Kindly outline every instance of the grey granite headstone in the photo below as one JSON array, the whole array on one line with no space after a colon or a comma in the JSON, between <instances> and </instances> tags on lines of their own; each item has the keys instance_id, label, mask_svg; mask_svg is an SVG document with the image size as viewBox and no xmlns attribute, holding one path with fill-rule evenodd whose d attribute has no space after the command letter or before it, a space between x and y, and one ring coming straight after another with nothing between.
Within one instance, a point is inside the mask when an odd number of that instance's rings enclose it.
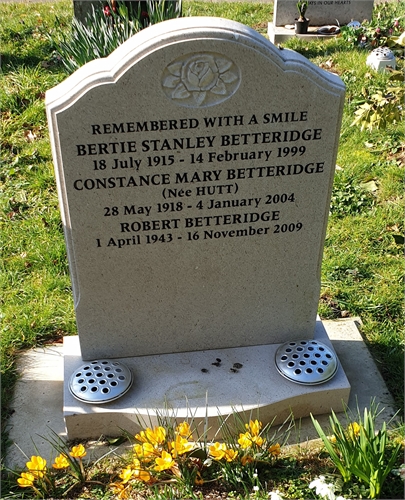
<instances>
[{"instance_id":1,"label":"grey granite headstone","mask_svg":"<svg viewBox=\"0 0 405 500\"><path fill-rule=\"evenodd\" d=\"M342 25L354 20L361 22L366 19L371 20L374 0L309 0L306 15L310 20L311 26L333 25L337 22ZM274 7L273 22L274 26L281 26L294 24L294 20L299 16L296 5L297 0L274 0Z\"/></svg>"},{"instance_id":2,"label":"grey granite headstone","mask_svg":"<svg viewBox=\"0 0 405 500\"><path fill-rule=\"evenodd\" d=\"M68 253L82 359L133 356L270 344L313 337L320 289L320 270L343 106L344 85L336 75L325 72L294 51L279 50L258 33L244 25L224 19L199 17L171 20L148 28L131 38L106 59L92 61L45 95L60 203Z\"/></svg>"}]
</instances>

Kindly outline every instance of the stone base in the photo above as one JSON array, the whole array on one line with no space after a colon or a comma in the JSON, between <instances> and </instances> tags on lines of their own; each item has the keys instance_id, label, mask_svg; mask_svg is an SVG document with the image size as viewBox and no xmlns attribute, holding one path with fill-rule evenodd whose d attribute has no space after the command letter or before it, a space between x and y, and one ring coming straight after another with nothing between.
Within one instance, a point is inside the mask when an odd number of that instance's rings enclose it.
<instances>
[{"instance_id":1,"label":"stone base","mask_svg":"<svg viewBox=\"0 0 405 500\"><path fill-rule=\"evenodd\" d=\"M275 423L282 423L292 412L295 418L307 417L311 412L315 415L329 413L331 409L337 412L342 411L342 402L347 403L349 398L350 384L341 366L334 377L324 384L312 386L299 385L286 379L279 374L275 365L275 353L279 345L269 345L125 358L121 360L132 370L134 381L132 388L120 398L109 403L96 405L81 402L72 396L69 390L69 381L72 374L84 363L81 357L78 337L64 337L64 418L69 439L97 438L102 435L119 435L123 429L133 434L139 431L141 426L158 426L158 416L169 416L181 420L188 418L199 428L201 434L209 429L208 439L212 439L219 429L219 415L224 418L233 413L245 414L245 419L258 418L265 424L275 419ZM314 338L332 347L322 321L317 321ZM236 372L231 370L236 362L242 365ZM218 357L221 361L219 366L214 366Z\"/></svg>"},{"instance_id":2,"label":"stone base","mask_svg":"<svg viewBox=\"0 0 405 500\"><path fill-rule=\"evenodd\" d=\"M289 38L294 37L310 41L310 40L329 39L334 37L337 35L325 35L317 33L317 31L320 26L310 26L307 34L299 35L295 34L294 28L290 29L282 26L275 26L272 22L268 22L268 36L270 41L274 44L282 43L288 40Z\"/></svg>"}]
</instances>

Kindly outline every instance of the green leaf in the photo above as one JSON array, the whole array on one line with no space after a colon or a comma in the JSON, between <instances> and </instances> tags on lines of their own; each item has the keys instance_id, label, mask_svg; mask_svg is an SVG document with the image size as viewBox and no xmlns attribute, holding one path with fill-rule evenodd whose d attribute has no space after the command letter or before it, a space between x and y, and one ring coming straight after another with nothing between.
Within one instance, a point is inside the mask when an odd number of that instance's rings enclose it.
<instances>
[{"instance_id":1,"label":"green leaf","mask_svg":"<svg viewBox=\"0 0 405 500\"><path fill-rule=\"evenodd\" d=\"M359 184L365 190L371 192L376 192L378 189L377 183L373 180L371 180L371 181Z\"/></svg>"},{"instance_id":2,"label":"green leaf","mask_svg":"<svg viewBox=\"0 0 405 500\"><path fill-rule=\"evenodd\" d=\"M402 46L405 47L405 32L403 32L400 36L396 37L395 36L390 38L390 40L392 40L397 44Z\"/></svg>"},{"instance_id":3,"label":"green leaf","mask_svg":"<svg viewBox=\"0 0 405 500\"><path fill-rule=\"evenodd\" d=\"M338 469L342 476L344 482L348 482L350 480L351 474L345 466L345 465L337 454L334 448L324 432L321 427L318 421L314 418L312 414L310 414L314 426L319 436L322 440L331 458L335 465ZM332 414L331 421L335 421L340 427L340 423L338 421L333 411ZM335 437L338 438L338 436Z\"/></svg>"},{"instance_id":4,"label":"green leaf","mask_svg":"<svg viewBox=\"0 0 405 500\"><path fill-rule=\"evenodd\" d=\"M123 436L123 435L116 438L107 438L109 445L118 445L122 444L127 441L127 440L126 436Z\"/></svg>"}]
</instances>

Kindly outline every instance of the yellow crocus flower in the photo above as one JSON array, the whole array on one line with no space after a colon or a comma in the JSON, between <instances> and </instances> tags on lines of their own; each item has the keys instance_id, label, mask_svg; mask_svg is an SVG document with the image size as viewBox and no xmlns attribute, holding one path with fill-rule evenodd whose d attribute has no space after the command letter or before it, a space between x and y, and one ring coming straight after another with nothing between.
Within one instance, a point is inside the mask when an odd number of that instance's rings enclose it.
<instances>
[{"instance_id":1,"label":"yellow crocus flower","mask_svg":"<svg viewBox=\"0 0 405 500\"><path fill-rule=\"evenodd\" d=\"M184 437L189 439L192 433L189 424L186 422L182 422L176 427L176 431L179 435Z\"/></svg>"},{"instance_id":2,"label":"yellow crocus flower","mask_svg":"<svg viewBox=\"0 0 405 500\"><path fill-rule=\"evenodd\" d=\"M155 470L159 471L163 471L169 469L175 465L175 461L173 460L172 455L167 452L163 450L162 449L161 456L161 457L156 458L155 461L156 463Z\"/></svg>"},{"instance_id":3,"label":"yellow crocus flower","mask_svg":"<svg viewBox=\"0 0 405 500\"><path fill-rule=\"evenodd\" d=\"M135 458L133 463L134 467L133 473L134 479L146 482L150 481L151 477L148 471L142 469L141 466L140 461L136 459Z\"/></svg>"},{"instance_id":4,"label":"yellow crocus flower","mask_svg":"<svg viewBox=\"0 0 405 500\"><path fill-rule=\"evenodd\" d=\"M22 476L17 479L18 484L22 487L33 487L34 482L36 478L33 473L28 473L22 472L20 476Z\"/></svg>"},{"instance_id":5,"label":"yellow crocus flower","mask_svg":"<svg viewBox=\"0 0 405 500\"><path fill-rule=\"evenodd\" d=\"M134 444L134 452L136 456L136 458L141 459L145 461L149 461L152 457L156 456L160 456L160 451L153 446L152 444L148 443L143 443L142 445L138 444Z\"/></svg>"},{"instance_id":6,"label":"yellow crocus flower","mask_svg":"<svg viewBox=\"0 0 405 500\"><path fill-rule=\"evenodd\" d=\"M133 460L133 465L134 469L140 469L141 467L141 463L139 459L135 458Z\"/></svg>"},{"instance_id":7,"label":"yellow crocus flower","mask_svg":"<svg viewBox=\"0 0 405 500\"><path fill-rule=\"evenodd\" d=\"M73 446L70 452L70 455L75 458L83 458L86 454L85 447L81 444L80 444L76 446Z\"/></svg>"},{"instance_id":8,"label":"yellow crocus flower","mask_svg":"<svg viewBox=\"0 0 405 500\"><path fill-rule=\"evenodd\" d=\"M231 449L226 449L225 452L224 456L227 462L231 462L235 460L238 454L238 451Z\"/></svg>"},{"instance_id":9,"label":"yellow crocus flower","mask_svg":"<svg viewBox=\"0 0 405 500\"><path fill-rule=\"evenodd\" d=\"M133 472L132 468L130 466L124 469L123 469L119 475L119 476L122 480L122 484L125 484L132 478Z\"/></svg>"},{"instance_id":10,"label":"yellow crocus flower","mask_svg":"<svg viewBox=\"0 0 405 500\"><path fill-rule=\"evenodd\" d=\"M154 429L148 428L135 435L135 439L136 439L142 443L149 443L155 445L164 444L166 437L166 430L162 427L155 427Z\"/></svg>"},{"instance_id":11,"label":"yellow crocus flower","mask_svg":"<svg viewBox=\"0 0 405 500\"><path fill-rule=\"evenodd\" d=\"M143 482L149 482L151 478L151 477L148 471L141 469L137 469L134 471L134 475L135 479L136 479Z\"/></svg>"},{"instance_id":12,"label":"yellow crocus flower","mask_svg":"<svg viewBox=\"0 0 405 500\"><path fill-rule=\"evenodd\" d=\"M262 427L262 422L261 422L256 419L255 421L250 420L249 424L245 424L246 429L249 431L252 436L258 436Z\"/></svg>"},{"instance_id":13,"label":"yellow crocus flower","mask_svg":"<svg viewBox=\"0 0 405 500\"><path fill-rule=\"evenodd\" d=\"M143 443L142 446L143 452L143 456L146 458L150 457L154 455L159 455L159 451L150 443Z\"/></svg>"},{"instance_id":14,"label":"yellow crocus flower","mask_svg":"<svg viewBox=\"0 0 405 500\"><path fill-rule=\"evenodd\" d=\"M276 456L280 455L281 451L281 448L279 443L277 443L269 447L268 451L271 455Z\"/></svg>"},{"instance_id":15,"label":"yellow crocus flower","mask_svg":"<svg viewBox=\"0 0 405 500\"><path fill-rule=\"evenodd\" d=\"M165 428L161 427L155 427L153 430L149 429L147 429L146 433L148 437L148 441L152 444L157 445L162 444L165 442L166 436L166 432Z\"/></svg>"},{"instance_id":16,"label":"yellow crocus flower","mask_svg":"<svg viewBox=\"0 0 405 500\"><path fill-rule=\"evenodd\" d=\"M249 432L241 434L239 436L238 442L242 449L245 449L251 446L252 444L252 437Z\"/></svg>"},{"instance_id":17,"label":"yellow crocus flower","mask_svg":"<svg viewBox=\"0 0 405 500\"><path fill-rule=\"evenodd\" d=\"M56 469L62 469L66 468L70 466L70 464L66 456L62 454L59 455L59 456L55 458L55 462L53 463L52 467Z\"/></svg>"},{"instance_id":18,"label":"yellow crocus flower","mask_svg":"<svg viewBox=\"0 0 405 500\"><path fill-rule=\"evenodd\" d=\"M350 437L353 439L359 436L361 428L361 426L356 422L352 422L354 423L349 424L348 429Z\"/></svg>"},{"instance_id":19,"label":"yellow crocus flower","mask_svg":"<svg viewBox=\"0 0 405 500\"><path fill-rule=\"evenodd\" d=\"M209 447L209 454L216 460L220 460L225 457L226 447L225 443L223 443L215 442L214 444Z\"/></svg>"},{"instance_id":20,"label":"yellow crocus flower","mask_svg":"<svg viewBox=\"0 0 405 500\"><path fill-rule=\"evenodd\" d=\"M252 442L253 442L258 446L262 446L264 442L264 439L260 436L255 435L251 437Z\"/></svg>"},{"instance_id":21,"label":"yellow crocus flower","mask_svg":"<svg viewBox=\"0 0 405 500\"><path fill-rule=\"evenodd\" d=\"M194 445L184 438L180 436L182 435L176 435L176 440L171 442L172 452L173 457L176 457L177 455L181 455L192 450L193 446Z\"/></svg>"},{"instance_id":22,"label":"yellow crocus flower","mask_svg":"<svg viewBox=\"0 0 405 500\"><path fill-rule=\"evenodd\" d=\"M242 466L244 466L248 463L252 463L254 461L253 457L249 456L250 455L246 455L242 457L241 458L241 462Z\"/></svg>"},{"instance_id":23,"label":"yellow crocus flower","mask_svg":"<svg viewBox=\"0 0 405 500\"><path fill-rule=\"evenodd\" d=\"M140 444L135 444L133 448L134 452L135 453L137 457L142 458L144 457L143 446Z\"/></svg>"},{"instance_id":24,"label":"yellow crocus flower","mask_svg":"<svg viewBox=\"0 0 405 500\"><path fill-rule=\"evenodd\" d=\"M253 442L254 443L258 446L262 446L264 442L264 439L260 436L256 435L252 435L248 432L241 434L239 436L238 442L242 449L245 449L252 446Z\"/></svg>"},{"instance_id":25,"label":"yellow crocus flower","mask_svg":"<svg viewBox=\"0 0 405 500\"><path fill-rule=\"evenodd\" d=\"M132 479L146 482L150 480L150 473L146 471L141 468L140 460L134 459L133 466L129 466L121 471L121 473L119 476L122 480L123 485L127 483Z\"/></svg>"},{"instance_id":26,"label":"yellow crocus flower","mask_svg":"<svg viewBox=\"0 0 405 500\"><path fill-rule=\"evenodd\" d=\"M142 443L145 442L147 442L147 438L145 432L146 431L141 431L141 432L136 434L135 436L135 440L136 439Z\"/></svg>"},{"instance_id":27,"label":"yellow crocus flower","mask_svg":"<svg viewBox=\"0 0 405 500\"><path fill-rule=\"evenodd\" d=\"M129 498L128 494L128 490L126 486L122 483L112 483L109 485L113 490L113 492L116 497L120 500L124 500Z\"/></svg>"},{"instance_id":28,"label":"yellow crocus flower","mask_svg":"<svg viewBox=\"0 0 405 500\"><path fill-rule=\"evenodd\" d=\"M30 472L32 474L36 477L42 478L46 469L46 460L44 459L40 456L32 456L30 461L26 463L26 465Z\"/></svg>"},{"instance_id":29,"label":"yellow crocus flower","mask_svg":"<svg viewBox=\"0 0 405 500\"><path fill-rule=\"evenodd\" d=\"M202 486L204 484L204 480L201 475L199 471L198 470L195 479L195 485L200 486Z\"/></svg>"}]
</instances>

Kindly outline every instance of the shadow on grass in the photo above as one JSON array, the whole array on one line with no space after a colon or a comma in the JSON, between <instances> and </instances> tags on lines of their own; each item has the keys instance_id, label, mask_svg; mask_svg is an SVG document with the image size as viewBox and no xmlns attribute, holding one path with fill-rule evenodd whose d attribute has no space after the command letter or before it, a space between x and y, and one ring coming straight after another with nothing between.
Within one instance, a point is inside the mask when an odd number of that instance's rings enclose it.
<instances>
[{"instance_id":1,"label":"shadow on grass","mask_svg":"<svg viewBox=\"0 0 405 500\"><path fill-rule=\"evenodd\" d=\"M336 53L345 52L348 50L347 44L344 40L337 38L321 41L318 40L308 41L297 38L291 38L286 42L284 46L301 54L309 59L327 55L329 56ZM361 48L353 48L350 49L361 53L365 50Z\"/></svg>"}]
</instances>

